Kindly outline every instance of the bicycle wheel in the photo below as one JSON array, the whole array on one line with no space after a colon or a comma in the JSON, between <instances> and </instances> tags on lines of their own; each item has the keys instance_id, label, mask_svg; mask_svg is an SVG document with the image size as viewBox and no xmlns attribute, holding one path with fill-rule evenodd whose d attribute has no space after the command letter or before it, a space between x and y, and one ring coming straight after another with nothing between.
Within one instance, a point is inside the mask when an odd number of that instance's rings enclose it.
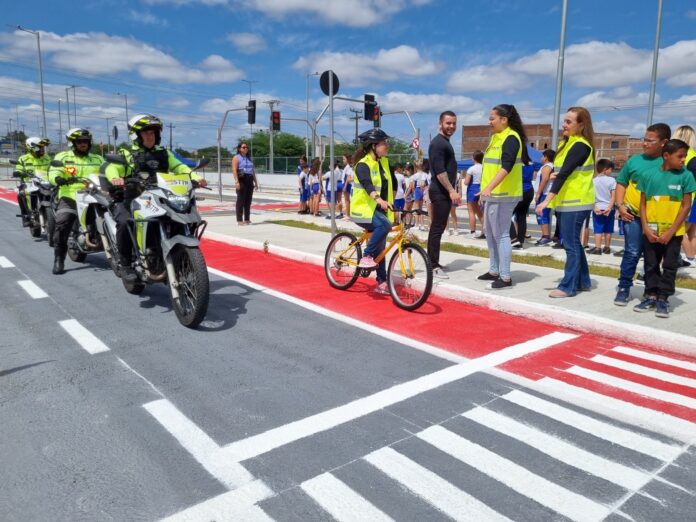
<instances>
[{"instance_id":1,"label":"bicycle wheel","mask_svg":"<svg viewBox=\"0 0 696 522\"><path fill-rule=\"evenodd\" d=\"M426 301L431 292L433 277L431 263L424 249L417 244L409 242L403 242L400 250L396 251L391 258L388 268L388 287L394 303L400 308L410 311L417 309Z\"/></svg>"},{"instance_id":2,"label":"bicycle wheel","mask_svg":"<svg viewBox=\"0 0 696 522\"><path fill-rule=\"evenodd\" d=\"M359 277L360 271L357 266L362 256L361 246L355 235L347 232L342 232L334 236L328 246L326 251L324 263L325 273L330 285L335 288L344 290L352 286Z\"/></svg>"}]
</instances>

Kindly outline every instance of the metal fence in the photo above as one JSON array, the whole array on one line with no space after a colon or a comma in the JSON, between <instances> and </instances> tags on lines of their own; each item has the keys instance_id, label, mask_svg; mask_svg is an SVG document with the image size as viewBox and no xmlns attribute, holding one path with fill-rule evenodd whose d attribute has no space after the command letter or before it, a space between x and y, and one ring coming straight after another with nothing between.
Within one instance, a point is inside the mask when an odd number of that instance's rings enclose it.
<instances>
[{"instance_id":1,"label":"metal fence","mask_svg":"<svg viewBox=\"0 0 696 522\"><path fill-rule=\"evenodd\" d=\"M276 174L296 174L299 161L299 157L274 157L273 162L273 172ZM270 172L270 157L252 157L256 172ZM402 154L400 155L389 155L389 159L392 164L397 163L405 164L414 162L414 156L411 154ZM221 157L222 170L226 171L230 170L232 157ZM328 157L324 157L323 170L328 170ZM341 162L341 156L337 156L336 160Z\"/></svg>"}]
</instances>

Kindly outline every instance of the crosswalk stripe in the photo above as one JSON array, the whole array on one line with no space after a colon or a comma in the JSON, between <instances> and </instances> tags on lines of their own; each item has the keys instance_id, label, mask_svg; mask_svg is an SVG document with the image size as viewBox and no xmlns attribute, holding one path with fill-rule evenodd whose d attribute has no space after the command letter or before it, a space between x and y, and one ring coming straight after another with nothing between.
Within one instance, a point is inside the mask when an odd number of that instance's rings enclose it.
<instances>
[{"instance_id":1,"label":"crosswalk stripe","mask_svg":"<svg viewBox=\"0 0 696 522\"><path fill-rule=\"evenodd\" d=\"M618 346L612 349L612 351L655 362L696 372L696 363L693 363L658 354L642 351L627 347Z\"/></svg>"},{"instance_id":2,"label":"crosswalk stripe","mask_svg":"<svg viewBox=\"0 0 696 522\"><path fill-rule=\"evenodd\" d=\"M696 388L696 379L692 379L667 372L655 369L642 365L602 355L598 355L591 358L590 360L595 362L616 368L671 383L689 387Z\"/></svg>"},{"instance_id":3,"label":"crosswalk stripe","mask_svg":"<svg viewBox=\"0 0 696 522\"><path fill-rule=\"evenodd\" d=\"M582 522L602 520L612 512L611 508L599 504L583 496L568 490L544 478L532 473L523 467L500 456L436 424L419 433L418 437L450 455L480 471L514 490L570 519Z\"/></svg>"},{"instance_id":4,"label":"crosswalk stripe","mask_svg":"<svg viewBox=\"0 0 696 522\"><path fill-rule=\"evenodd\" d=\"M383 512L330 473L326 472L301 484L301 488L314 500L335 519L340 522L360 522L364 521L377 522L389 522L394 520Z\"/></svg>"},{"instance_id":5,"label":"crosswalk stripe","mask_svg":"<svg viewBox=\"0 0 696 522\"><path fill-rule=\"evenodd\" d=\"M15 266L9 259L3 256L0 256L0 267L3 268L11 268Z\"/></svg>"},{"instance_id":6,"label":"crosswalk stripe","mask_svg":"<svg viewBox=\"0 0 696 522\"><path fill-rule=\"evenodd\" d=\"M566 370L566 372L604 384L618 388L651 398L687 407L687 408L696 409L696 399L675 393L661 390L624 379L618 378L605 373L599 372L578 366L574 366Z\"/></svg>"},{"instance_id":7,"label":"crosswalk stripe","mask_svg":"<svg viewBox=\"0 0 696 522\"><path fill-rule=\"evenodd\" d=\"M365 456L365 460L422 498L447 515L456 520L510 521L507 517L502 515L431 471L389 447L385 447Z\"/></svg>"},{"instance_id":8,"label":"crosswalk stripe","mask_svg":"<svg viewBox=\"0 0 696 522\"><path fill-rule=\"evenodd\" d=\"M462 414L463 417L470 419L488 428L520 441L557 460L618 485L629 490L638 490L652 479L649 475L612 461L585 450L542 431L485 408L479 407Z\"/></svg>"},{"instance_id":9,"label":"crosswalk stripe","mask_svg":"<svg viewBox=\"0 0 696 522\"><path fill-rule=\"evenodd\" d=\"M34 299L39 299L48 297L48 294L32 281L30 280L22 280L17 282L29 296Z\"/></svg>"},{"instance_id":10,"label":"crosswalk stripe","mask_svg":"<svg viewBox=\"0 0 696 522\"><path fill-rule=\"evenodd\" d=\"M640 406L555 379L546 377L531 385L537 390L546 394L591 410L631 425L635 425L654 432L663 434L684 443L689 444L696 440L696 425L686 420L652 409Z\"/></svg>"},{"instance_id":11,"label":"crosswalk stripe","mask_svg":"<svg viewBox=\"0 0 696 522\"><path fill-rule=\"evenodd\" d=\"M662 442L608 423L518 390L514 390L503 396L503 399L546 416L554 420L576 429L640 453L657 458L664 462L669 462L678 456L682 451L681 447L667 444Z\"/></svg>"}]
</instances>

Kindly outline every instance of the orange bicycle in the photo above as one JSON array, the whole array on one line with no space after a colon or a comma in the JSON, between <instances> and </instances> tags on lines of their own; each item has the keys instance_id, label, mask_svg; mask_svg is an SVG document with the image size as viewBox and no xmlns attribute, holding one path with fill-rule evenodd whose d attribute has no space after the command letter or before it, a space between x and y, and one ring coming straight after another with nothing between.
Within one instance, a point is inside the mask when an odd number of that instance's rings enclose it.
<instances>
[{"instance_id":1,"label":"orange bicycle","mask_svg":"<svg viewBox=\"0 0 696 522\"><path fill-rule=\"evenodd\" d=\"M390 294L395 304L400 308L411 311L423 305L432 291L433 276L431 263L425 251L421 246L407 238L407 231L413 226L415 214L428 215L425 211L415 209L408 211L401 211L401 223L393 226L391 230L395 235L387 244L385 249L373 259L378 265L392 249L397 248L387 266L387 281ZM345 290L351 287L360 276L368 277L374 269L366 269L358 267L362 254L362 247L371 236L371 232L364 231L359 237L350 232L340 232L331 239L326 251L324 263L325 273L330 285L335 288Z\"/></svg>"}]
</instances>

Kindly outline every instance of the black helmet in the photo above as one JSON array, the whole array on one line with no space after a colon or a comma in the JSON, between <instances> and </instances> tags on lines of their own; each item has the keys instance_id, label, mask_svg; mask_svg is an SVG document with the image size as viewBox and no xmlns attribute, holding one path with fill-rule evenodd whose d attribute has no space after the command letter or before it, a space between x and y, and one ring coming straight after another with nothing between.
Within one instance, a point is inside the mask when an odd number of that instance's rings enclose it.
<instances>
[{"instance_id":1,"label":"black helmet","mask_svg":"<svg viewBox=\"0 0 696 522\"><path fill-rule=\"evenodd\" d=\"M382 129L378 128L373 128L359 135L358 139L363 146L371 144L375 144L389 139L390 138Z\"/></svg>"}]
</instances>

